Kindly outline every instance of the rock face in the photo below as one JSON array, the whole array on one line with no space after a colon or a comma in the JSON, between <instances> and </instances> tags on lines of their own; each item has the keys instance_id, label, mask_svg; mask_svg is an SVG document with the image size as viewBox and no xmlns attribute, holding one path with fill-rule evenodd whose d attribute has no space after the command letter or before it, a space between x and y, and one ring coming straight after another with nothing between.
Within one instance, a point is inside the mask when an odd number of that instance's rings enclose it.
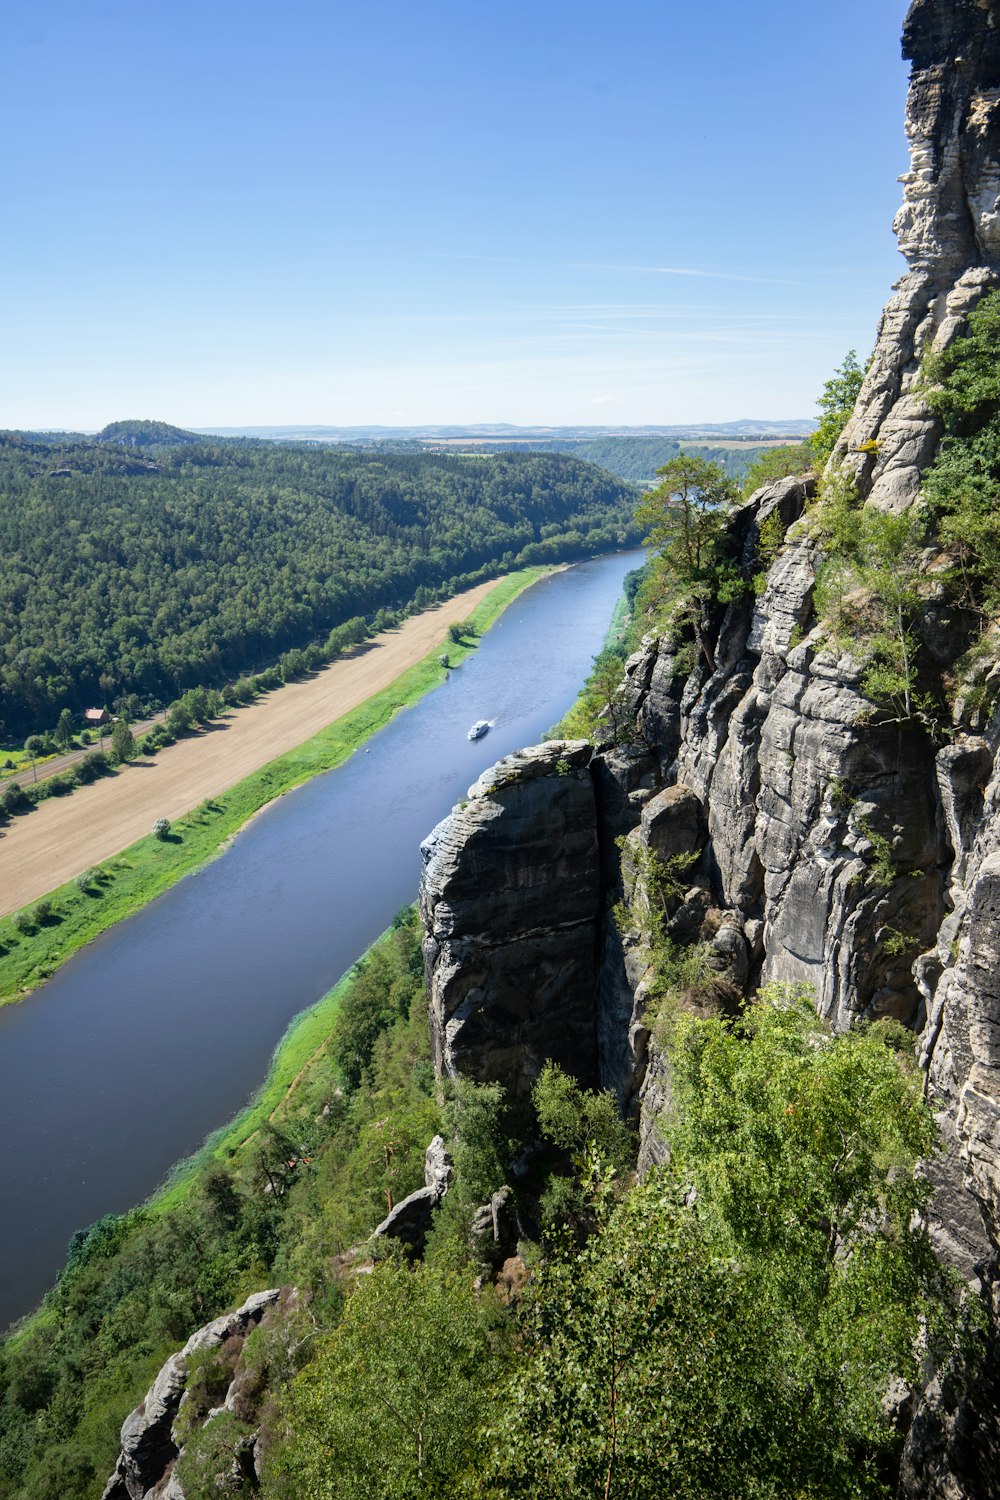
<instances>
[{"instance_id":1,"label":"rock face","mask_svg":"<svg viewBox=\"0 0 1000 1500\"><path fill-rule=\"evenodd\" d=\"M649 1036L643 946L611 921L610 908L623 889L641 903L643 859L688 857L690 888L671 905L668 930L681 942L703 941L724 998L771 979L812 985L820 1011L841 1029L861 1018L893 1017L916 1029L946 1150L928 1168L936 1187L933 1231L941 1250L977 1288L992 1316L992 1359L978 1391L964 1392L946 1371L934 1375L907 1439L901 1494L912 1500L980 1500L1000 1494L997 1372L1000 1229L1000 719L958 707L952 741L941 750L918 724L881 724L861 694L858 663L826 647L813 612L818 546L801 518L810 486L791 479L762 490L734 517L736 547L749 560L763 521L777 513L787 534L760 593L719 612L712 624L712 664L684 674L672 639L649 639L627 664L621 693L636 730L630 746L545 745L499 763L427 841L422 899L438 1068L527 1088L548 1055L587 1081L616 1089L626 1109L639 1114L643 1165L659 1159L656 1116L669 1094L669 1075ZM905 23L904 52L913 64L907 118L912 160L895 229L909 267L885 309L871 366L834 458L872 506L895 511L913 504L941 434L917 387L921 353L950 344L986 288L1000 284L1000 5L990 0L915 0ZM938 669L950 669L965 646L944 609L929 613L924 646Z\"/></svg>"},{"instance_id":2,"label":"rock face","mask_svg":"<svg viewBox=\"0 0 1000 1500\"><path fill-rule=\"evenodd\" d=\"M874 355L852 420L841 438L840 453L873 503L891 510L907 507L916 498L922 469L932 458L940 431L915 388L920 349L929 344L942 349L961 331L963 317L1000 272L1000 8L990 0L914 0L904 25L903 52L912 65L906 123L911 155L911 169L903 176L904 200L894 225L908 268L883 314ZM861 451L869 443L877 444L876 451Z\"/></svg>"},{"instance_id":3,"label":"rock face","mask_svg":"<svg viewBox=\"0 0 1000 1500\"><path fill-rule=\"evenodd\" d=\"M588 1082L596 1081L594 1000L600 887L595 785L589 766L593 750L584 742L559 742L526 750L502 760L470 788L469 801L441 822L422 846L421 910L426 931L425 948L430 984L433 1052L439 1072L502 1082L515 1093L526 1092L549 1056Z\"/></svg>"},{"instance_id":4,"label":"rock face","mask_svg":"<svg viewBox=\"0 0 1000 1500\"><path fill-rule=\"evenodd\" d=\"M159 1372L144 1401L126 1418L121 1431L122 1453L104 1492L103 1500L152 1500L153 1496L168 1500L184 1500L184 1493L171 1472L181 1450L175 1434L175 1424L185 1395L188 1378L188 1360L196 1352L220 1347L231 1340L243 1340L280 1298L280 1289L255 1293L238 1309L215 1320L193 1334L178 1354L172 1355Z\"/></svg>"},{"instance_id":5,"label":"rock face","mask_svg":"<svg viewBox=\"0 0 1000 1500\"><path fill-rule=\"evenodd\" d=\"M453 1177L452 1162L441 1136L435 1136L425 1152L425 1187L412 1193L395 1205L373 1232L371 1239L386 1237L397 1239L413 1253L421 1253L432 1224L434 1212L449 1189Z\"/></svg>"}]
</instances>

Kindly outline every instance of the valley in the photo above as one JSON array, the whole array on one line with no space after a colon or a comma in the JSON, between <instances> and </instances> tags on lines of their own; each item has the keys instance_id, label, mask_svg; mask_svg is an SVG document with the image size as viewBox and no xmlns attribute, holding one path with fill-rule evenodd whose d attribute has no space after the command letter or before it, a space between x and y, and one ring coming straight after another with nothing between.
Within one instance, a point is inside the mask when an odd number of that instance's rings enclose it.
<instances>
[{"instance_id":1,"label":"valley","mask_svg":"<svg viewBox=\"0 0 1000 1500\"><path fill-rule=\"evenodd\" d=\"M28 999L0 1011L0 1129L11 1148L0 1171L0 1187L12 1212L2 1255L0 1321L28 1310L55 1275L71 1233L109 1212L122 1213L143 1200L177 1163L242 1107L261 1080L283 1030L293 1017L320 998L417 894L420 840L497 755L544 734L570 705L603 639L626 572L642 559L627 552L568 569L537 582L512 603L462 666L368 742L365 750L271 805L213 862L89 945ZM467 727L485 713L496 722L482 742L468 742Z\"/></svg>"}]
</instances>

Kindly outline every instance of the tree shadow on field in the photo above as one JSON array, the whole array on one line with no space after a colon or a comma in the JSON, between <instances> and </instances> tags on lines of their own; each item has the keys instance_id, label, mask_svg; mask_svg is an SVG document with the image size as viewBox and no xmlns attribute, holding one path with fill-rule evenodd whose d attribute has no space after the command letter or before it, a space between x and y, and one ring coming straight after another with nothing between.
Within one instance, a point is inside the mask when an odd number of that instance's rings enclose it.
<instances>
[{"instance_id":1,"label":"tree shadow on field","mask_svg":"<svg viewBox=\"0 0 1000 1500\"><path fill-rule=\"evenodd\" d=\"M359 659L377 649L376 641L369 640L355 644L341 652L329 665L334 665L339 661L343 661Z\"/></svg>"}]
</instances>

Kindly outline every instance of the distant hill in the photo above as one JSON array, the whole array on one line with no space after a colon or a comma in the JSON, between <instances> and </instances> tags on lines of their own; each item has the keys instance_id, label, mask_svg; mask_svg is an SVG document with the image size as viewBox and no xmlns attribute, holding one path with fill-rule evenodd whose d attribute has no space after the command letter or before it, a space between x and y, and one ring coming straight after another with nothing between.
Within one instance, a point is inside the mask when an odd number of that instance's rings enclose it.
<instances>
[{"instance_id":1,"label":"distant hill","mask_svg":"<svg viewBox=\"0 0 1000 1500\"><path fill-rule=\"evenodd\" d=\"M733 479L742 480L753 463L773 444L804 438L815 429L815 422L807 419L760 420L748 419L718 424L632 427L608 426L522 427L504 423L413 427L363 426L344 427L296 425L186 430L162 421L133 419L112 422L95 434L23 433L18 436L35 445L75 445L74 467L81 468L82 448L89 444L98 449L110 446L135 454L134 463L158 461L166 450L221 442L229 448L262 444L299 444L321 449L370 450L394 455L529 452L565 454L596 465L628 483L646 487L656 482L656 471L682 451L719 464Z\"/></svg>"},{"instance_id":2,"label":"distant hill","mask_svg":"<svg viewBox=\"0 0 1000 1500\"><path fill-rule=\"evenodd\" d=\"M580 459L594 463L628 482L645 485L654 479L657 470L681 452L678 440L664 437L606 436L587 440L572 439L541 442L536 447L542 451L564 452Z\"/></svg>"},{"instance_id":3,"label":"distant hill","mask_svg":"<svg viewBox=\"0 0 1000 1500\"><path fill-rule=\"evenodd\" d=\"M610 426L521 427L510 424L479 424L464 426L363 427L291 426L211 429L213 435L231 440L250 439L329 446L371 448L384 452L479 452L496 454L511 451L564 453L599 466L624 481L648 487L656 481L656 471L682 450L720 465L733 479L742 480L753 463L773 444L807 437L817 426L811 419L743 419L729 423L633 427Z\"/></svg>"},{"instance_id":4,"label":"distant hill","mask_svg":"<svg viewBox=\"0 0 1000 1500\"><path fill-rule=\"evenodd\" d=\"M185 430L164 422L151 420L124 420L110 423L95 436L95 441L101 443L113 443L120 446L138 448L153 448L203 443L204 439L201 435Z\"/></svg>"}]
</instances>

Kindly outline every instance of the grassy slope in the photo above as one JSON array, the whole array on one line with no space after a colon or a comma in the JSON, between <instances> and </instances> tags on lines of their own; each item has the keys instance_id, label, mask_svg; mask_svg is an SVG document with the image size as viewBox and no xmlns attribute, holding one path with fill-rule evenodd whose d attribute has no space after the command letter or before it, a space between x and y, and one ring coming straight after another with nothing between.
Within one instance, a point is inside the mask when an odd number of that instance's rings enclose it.
<instances>
[{"instance_id":1,"label":"grassy slope","mask_svg":"<svg viewBox=\"0 0 1000 1500\"><path fill-rule=\"evenodd\" d=\"M14 925L17 914L0 921L0 1005L18 1000L45 981L67 958L110 926L128 916L212 857L252 816L273 799L319 773L342 763L360 744L445 678L438 660L441 648L436 648L391 685L293 751L276 759L220 796L202 804L173 826L171 842L145 837L102 866L104 877L84 893L72 882L51 893L56 919L19 934ZM469 618L477 634L482 634L517 595L552 569L535 567L516 572L498 583ZM474 647L445 644L453 665L463 659Z\"/></svg>"}]
</instances>

